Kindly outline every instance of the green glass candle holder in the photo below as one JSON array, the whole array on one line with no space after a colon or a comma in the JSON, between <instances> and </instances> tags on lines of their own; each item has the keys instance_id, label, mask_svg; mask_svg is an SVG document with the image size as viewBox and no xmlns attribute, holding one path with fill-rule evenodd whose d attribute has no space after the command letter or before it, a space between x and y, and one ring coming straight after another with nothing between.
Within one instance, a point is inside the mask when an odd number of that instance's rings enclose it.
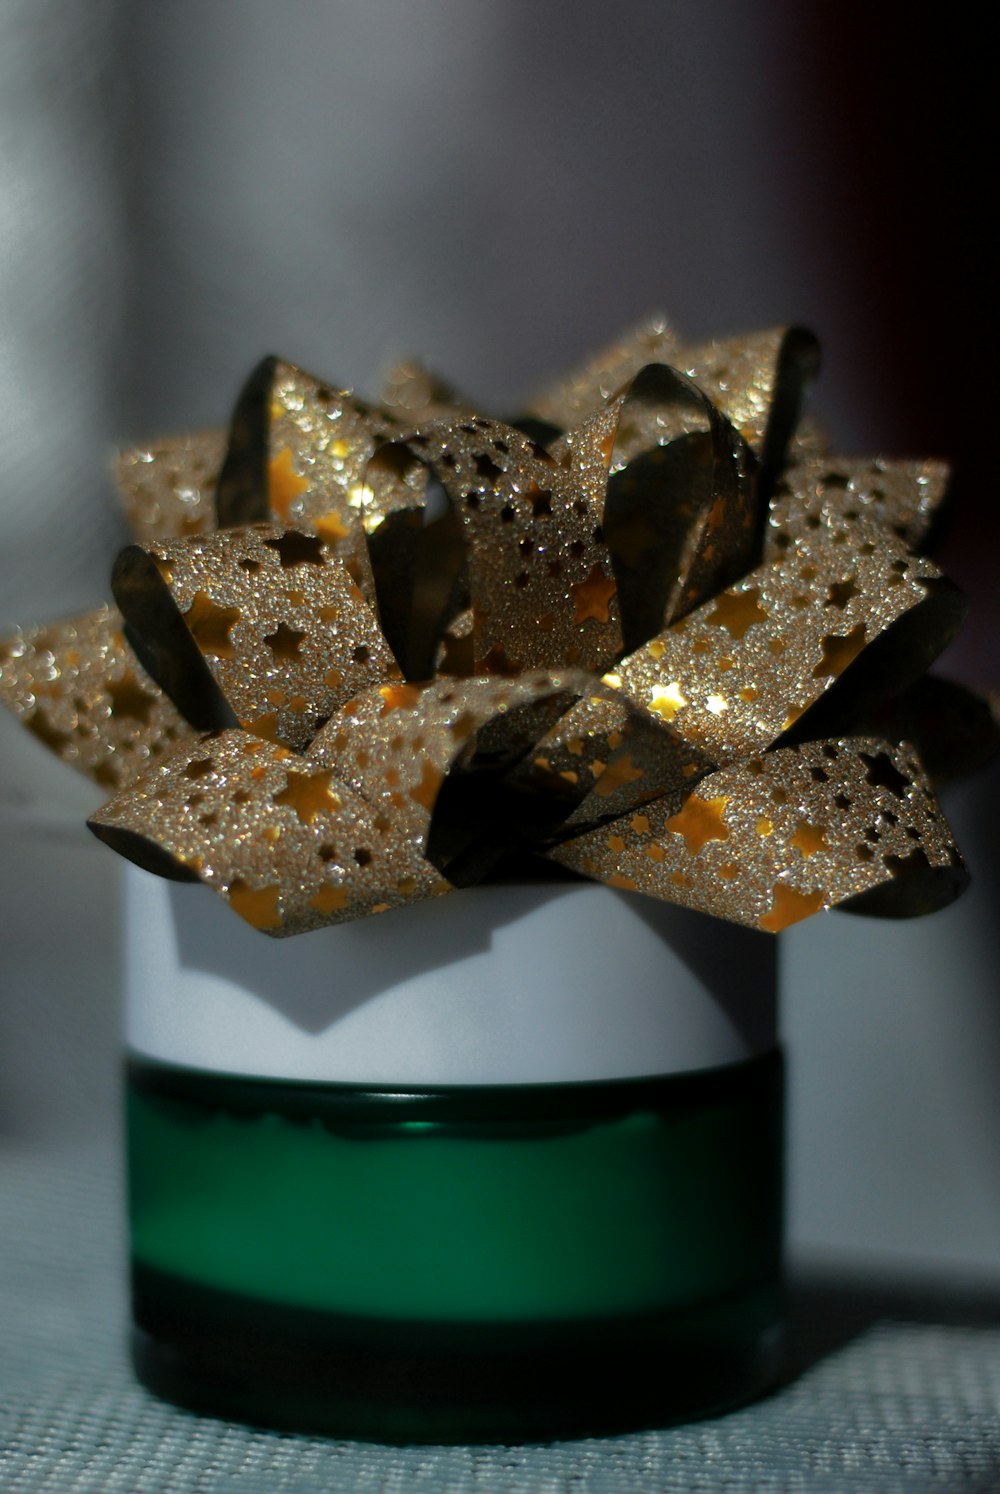
<instances>
[{"instance_id":1,"label":"green glass candle holder","mask_svg":"<svg viewBox=\"0 0 1000 1494\"><path fill-rule=\"evenodd\" d=\"M780 1366L783 1072L773 1033L773 944L763 936L716 927L707 959L704 919L603 889L577 886L480 888L442 904L293 941L296 957L326 971L327 1021L287 969L283 1000L261 996L271 975L259 963L293 953L290 945L266 947L203 894L130 872L130 1048L127 1099L135 1367L149 1388L185 1406L271 1426L401 1441L531 1441L651 1426L718 1411L757 1394L773 1382ZM234 949L245 935L257 967L254 986ZM738 1002L712 994L727 968ZM391 985L399 962L418 973ZM216 1067L224 1043L230 1069Z\"/></svg>"}]
</instances>

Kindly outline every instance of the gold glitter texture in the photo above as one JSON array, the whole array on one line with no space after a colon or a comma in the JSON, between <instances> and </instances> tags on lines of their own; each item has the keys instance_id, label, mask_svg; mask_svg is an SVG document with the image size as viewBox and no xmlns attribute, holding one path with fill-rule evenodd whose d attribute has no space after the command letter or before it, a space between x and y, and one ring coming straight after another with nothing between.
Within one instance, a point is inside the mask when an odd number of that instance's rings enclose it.
<instances>
[{"instance_id":1,"label":"gold glitter texture","mask_svg":"<svg viewBox=\"0 0 1000 1494\"><path fill-rule=\"evenodd\" d=\"M643 368L614 400L551 446L557 460L563 450L572 451L582 474L587 473L598 503L603 502L602 532L609 549L617 585L627 653L686 611L743 573L755 558L757 534L761 524L756 461L738 433L691 381L671 368L655 365Z\"/></svg>"},{"instance_id":2,"label":"gold glitter texture","mask_svg":"<svg viewBox=\"0 0 1000 1494\"><path fill-rule=\"evenodd\" d=\"M574 676L528 675L513 683L483 679L437 682L391 714L391 738L370 737L367 730L381 720L383 699L378 686L341 708L302 756L234 729L195 738L109 803L90 822L102 839L138 864L161 870L165 859L176 869L195 868L199 877L225 895L238 913L264 932L283 935L442 894L451 888L425 854L432 814L449 769L465 754L467 772L502 771L503 765L476 763L474 734L497 716L528 711L549 697L572 698Z\"/></svg>"},{"instance_id":3,"label":"gold glitter texture","mask_svg":"<svg viewBox=\"0 0 1000 1494\"><path fill-rule=\"evenodd\" d=\"M270 397L269 449L272 463L285 460L294 471L297 491L290 494L286 513L279 513L274 505L273 466L269 474L272 516L280 522L349 541L342 553L345 563L366 573L369 559L362 538L365 525L373 526L391 512L400 494L396 483L375 483L367 491L362 484L367 464L378 447L399 434L401 428L389 412L369 406L345 390L336 390L291 365L277 362ZM362 574L357 575L358 584L368 593Z\"/></svg>"},{"instance_id":4,"label":"gold glitter texture","mask_svg":"<svg viewBox=\"0 0 1000 1494\"><path fill-rule=\"evenodd\" d=\"M280 937L449 891L439 873L424 859L420 837L405 833L326 769L308 764L287 749L232 730L191 740L134 781L130 791L110 800L90 822L98 836L130 859L153 870L191 871L228 899L235 912L262 931Z\"/></svg>"},{"instance_id":5,"label":"gold glitter texture","mask_svg":"<svg viewBox=\"0 0 1000 1494\"><path fill-rule=\"evenodd\" d=\"M577 425L592 413L595 408L615 396L648 364L664 364L677 367L681 357L679 340L662 316L653 316L600 352L529 401L530 414L563 430Z\"/></svg>"},{"instance_id":6,"label":"gold glitter texture","mask_svg":"<svg viewBox=\"0 0 1000 1494\"><path fill-rule=\"evenodd\" d=\"M0 644L0 697L38 739L70 764L110 790L125 786L137 773L192 731L173 704L139 665L123 637L121 616L113 608L102 608L82 616L48 626L29 629Z\"/></svg>"},{"instance_id":7,"label":"gold glitter texture","mask_svg":"<svg viewBox=\"0 0 1000 1494\"><path fill-rule=\"evenodd\" d=\"M407 450L437 476L461 525L465 546L467 588L473 604L470 621L473 671L504 676L552 664L600 670L621 649L622 635L610 560L600 532L604 481L598 491L579 482L580 466L573 452L566 450L558 463L511 426L479 418L430 424L408 439ZM593 474L593 460L584 458L584 466Z\"/></svg>"},{"instance_id":8,"label":"gold glitter texture","mask_svg":"<svg viewBox=\"0 0 1000 1494\"><path fill-rule=\"evenodd\" d=\"M479 677L437 680L422 689L374 687L343 704L320 731L310 749L308 758L331 768L336 777L391 816L425 829L437 789L457 762L466 770L503 776L516 767L544 733L553 716L561 716L590 682L581 671L527 672L514 680ZM387 694L394 705L386 714Z\"/></svg>"},{"instance_id":9,"label":"gold glitter texture","mask_svg":"<svg viewBox=\"0 0 1000 1494\"><path fill-rule=\"evenodd\" d=\"M400 431L389 412L373 410L346 390L331 386L291 364L270 357L255 369L236 404L227 459L219 481L219 520L225 526L268 521L321 537L326 544L336 546L338 556L369 601L374 603L374 587L364 528L379 523L400 499L399 485L386 476L369 488L364 483L365 468L377 447Z\"/></svg>"},{"instance_id":10,"label":"gold glitter texture","mask_svg":"<svg viewBox=\"0 0 1000 1494\"><path fill-rule=\"evenodd\" d=\"M518 777L535 792L561 799L568 805L562 827L581 830L592 823L605 821L666 794L679 803L699 778L715 764L673 731L660 718L640 709L620 691L604 683L592 687L551 727L519 768Z\"/></svg>"},{"instance_id":11,"label":"gold glitter texture","mask_svg":"<svg viewBox=\"0 0 1000 1494\"><path fill-rule=\"evenodd\" d=\"M183 538L211 532L216 526L215 489L225 453L227 437L225 431L210 431L194 435L164 440L144 446L123 449L116 457L115 473L124 510L135 541L142 545L174 538Z\"/></svg>"},{"instance_id":12,"label":"gold glitter texture","mask_svg":"<svg viewBox=\"0 0 1000 1494\"><path fill-rule=\"evenodd\" d=\"M720 764L763 750L799 722L852 666L861 673L850 689L853 702L883 692L886 651L892 649L892 679L900 685L919 674L952 637L965 610L960 593L943 580L934 566L870 524L857 523L848 528L833 520L803 531L766 564L620 662L614 671L628 697L651 710L669 710L672 727ZM865 677L865 648L880 639L884 657L875 679Z\"/></svg>"},{"instance_id":13,"label":"gold glitter texture","mask_svg":"<svg viewBox=\"0 0 1000 1494\"><path fill-rule=\"evenodd\" d=\"M799 328L781 328L733 338L721 339L681 350L677 364L690 376L733 425L760 459L776 459L796 423L803 386L818 370L818 346L813 335ZM766 449L774 443L780 450L772 453Z\"/></svg>"},{"instance_id":14,"label":"gold glitter texture","mask_svg":"<svg viewBox=\"0 0 1000 1494\"><path fill-rule=\"evenodd\" d=\"M928 911L952 901L968 879L949 830L914 753L909 749L866 739L843 739L779 749L706 776L678 813L664 800L645 806L641 816L626 817L560 845L549 854L560 864L616 886L622 876L638 891L774 932L817 910L857 899L874 911Z\"/></svg>"},{"instance_id":15,"label":"gold glitter texture","mask_svg":"<svg viewBox=\"0 0 1000 1494\"><path fill-rule=\"evenodd\" d=\"M207 882L251 925L276 936L377 913L477 881L534 853L585 876L775 932L825 906L901 915L940 906L959 892L965 874L920 765L900 736L924 742L939 775L996 750L997 722L987 703L947 695L948 734L941 731L941 687L918 677L957 627L960 596L912 547L925 539L946 480L939 463L837 458L809 419L795 426L803 387L816 368L815 339L796 328L686 347L656 318L538 397L521 428L479 416L418 365L395 370L381 410L274 357L257 367L240 395L226 445L213 433L126 452L118 461L125 505L139 539L117 562L114 590L126 622L110 609L9 640L0 654L0 693L40 740L117 792L92 823L96 833L153 871Z\"/></svg>"},{"instance_id":16,"label":"gold glitter texture","mask_svg":"<svg viewBox=\"0 0 1000 1494\"><path fill-rule=\"evenodd\" d=\"M949 477L947 465L934 461L901 461L882 458L832 458L822 455L788 467L776 485L766 536L766 555L774 556L796 533L835 521L845 529L862 520L882 524L913 549L922 542L944 497Z\"/></svg>"},{"instance_id":17,"label":"gold glitter texture","mask_svg":"<svg viewBox=\"0 0 1000 1494\"><path fill-rule=\"evenodd\" d=\"M662 317L654 317L532 400L528 412L562 430L576 425L603 401L611 399L648 364L664 364L688 374L759 458L776 469L795 428L804 385L818 370L818 347L813 335L799 328L777 329L690 346L682 344ZM813 455L819 441L811 429L803 451Z\"/></svg>"},{"instance_id":18,"label":"gold glitter texture","mask_svg":"<svg viewBox=\"0 0 1000 1494\"><path fill-rule=\"evenodd\" d=\"M372 612L333 548L314 534L263 525L249 525L189 541L175 541L143 552L127 551L117 570L116 594L130 625L155 654L178 615L236 721L247 729L301 751L337 706L360 688L398 676L396 664Z\"/></svg>"}]
</instances>

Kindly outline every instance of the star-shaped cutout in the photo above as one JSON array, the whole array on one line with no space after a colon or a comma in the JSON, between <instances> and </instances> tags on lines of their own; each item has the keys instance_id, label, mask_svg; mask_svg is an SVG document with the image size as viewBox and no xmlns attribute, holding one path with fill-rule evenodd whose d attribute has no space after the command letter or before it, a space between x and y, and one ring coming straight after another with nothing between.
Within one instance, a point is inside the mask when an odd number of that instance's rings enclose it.
<instances>
[{"instance_id":1,"label":"star-shaped cutout","mask_svg":"<svg viewBox=\"0 0 1000 1494\"><path fill-rule=\"evenodd\" d=\"M861 756L868 766L866 774L867 782L874 787L885 787L899 799L904 799L909 780L895 766L886 752L880 752L874 755L862 752Z\"/></svg>"},{"instance_id":2,"label":"star-shaped cutout","mask_svg":"<svg viewBox=\"0 0 1000 1494\"><path fill-rule=\"evenodd\" d=\"M788 843L792 847L800 851L804 858L808 858L818 852L830 849L825 837L826 826L820 825L814 825L804 820L799 822L796 831L790 838Z\"/></svg>"},{"instance_id":3,"label":"star-shaped cutout","mask_svg":"<svg viewBox=\"0 0 1000 1494\"><path fill-rule=\"evenodd\" d=\"M273 633L264 636L263 640L277 662L294 662L300 659L299 647L306 636L306 632L292 628L281 622Z\"/></svg>"},{"instance_id":4,"label":"star-shaped cutout","mask_svg":"<svg viewBox=\"0 0 1000 1494\"><path fill-rule=\"evenodd\" d=\"M819 911L823 906L823 891L801 893L783 883L777 883L773 890L771 909L758 920L759 926L768 932L777 933Z\"/></svg>"},{"instance_id":5,"label":"star-shaped cutout","mask_svg":"<svg viewBox=\"0 0 1000 1494\"><path fill-rule=\"evenodd\" d=\"M329 787L333 776L332 771L309 772L293 770L287 773L285 789L273 796L273 804L290 806L294 810L300 822L309 825L318 815L331 813L341 808L342 802L336 792Z\"/></svg>"},{"instance_id":6,"label":"star-shaped cutout","mask_svg":"<svg viewBox=\"0 0 1000 1494\"><path fill-rule=\"evenodd\" d=\"M683 836L689 853L696 856L710 840L728 840L730 832L724 821L724 812L730 796L724 795L711 799L704 799L693 792L689 797L680 811L665 822L665 829Z\"/></svg>"},{"instance_id":7,"label":"star-shaped cutout","mask_svg":"<svg viewBox=\"0 0 1000 1494\"><path fill-rule=\"evenodd\" d=\"M533 517L538 518L552 515L552 494L550 490L543 489L533 480L524 495L531 505Z\"/></svg>"},{"instance_id":8,"label":"star-shaped cutout","mask_svg":"<svg viewBox=\"0 0 1000 1494\"><path fill-rule=\"evenodd\" d=\"M380 686L379 693L383 702L380 715L384 716L396 710L406 710L413 709L417 704L423 692L420 687L404 682Z\"/></svg>"},{"instance_id":9,"label":"star-shaped cutout","mask_svg":"<svg viewBox=\"0 0 1000 1494\"><path fill-rule=\"evenodd\" d=\"M271 885L258 889L250 888L242 879L235 879L229 889L228 896L230 904L235 911L255 928L261 930L278 928L282 924L278 910L279 886Z\"/></svg>"},{"instance_id":10,"label":"star-shaped cutout","mask_svg":"<svg viewBox=\"0 0 1000 1494\"><path fill-rule=\"evenodd\" d=\"M131 718L144 725L149 723L150 715L156 698L144 690L133 671L126 671L120 680L107 682L107 692L112 702L112 715L116 718Z\"/></svg>"},{"instance_id":11,"label":"star-shaped cutout","mask_svg":"<svg viewBox=\"0 0 1000 1494\"><path fill-rule=\"evenodd\" d=\"M291 505L295 499L310 486L309 481L294 470L292 453L289 447L283 447L270 461L268 467L268 482L269 504L272 513L283 522L288 522Z\"/></svg>"},{"instance_id":12,"label":"star-shaped cutout","mask_svg":"<svg viewBox=\"0 0 1000 1494\"><path fill-rule=\"evenodd\" d=\"M648 709L662 717L667 723L672 722L678 711L689 703L682 693L679 682L674 681L656 690L649 699Z\"/></svg>"},{"instance_id":13,"label":"star-shaped cutout","mask_svg":"<svg viewBox=\"0 0 1000 1494\"><path fill-rule=\"evenodd\" d=\"M829 586L825 606L834 606L842 610L846 607L847 603L857 594L857 576L852 576L841 581L833 583Z\"/></svg>"},{"instance_id":14,"label":"star-shaped cutout","mask_svg":"<svg viewBox=\"0 0 1000 1494\"><path fill-rule=\"evenodd\" d=\"M215 771L215 763L211 757L191 760L183 770L181 776L193 780L209 776Z\"/></svg>"},{"instance_id":15,"label":"star-shaped cutout","mask_svg":"<svg viewBox=\"0 0 1000 1494\"><path fill-rule=\"evenodd\" d=\"M326 915L331 914L344 908L349 900L346 888L325 883L309 901L310 907L321 914Z\"/></svg>"},{"instance_id":16,"label":"star-shaped cutout","mask_svg":"<svg viewBox=\"0 0 1000 1494\"><path fill-rule=\"evenodd\" d=\"M282 566L288 568L301 564L325 565L325 560L321 538L296 530L287 530L277 537L265 540L264 544L277 552Z\"/></svg>"},{"instance_id":17,"label":"star-shaped cutout","mask_svg":"<svg viewBox=\"0 0 1000 1494\"><path fill-rule=\"evenodd\" d=\"M503 475L503 471L488 454L483 453L475 456L475 465L478 476L492 484Z\"/></svg>"},{"instance_id":18,"label":"star-shaped cutout","mask_svg":"<svg viewBox=\"0 0 1000 1494\"><path fill-rule=\"evenodd\" d=\"M814 678L836 678L850 665L864 647L866 630L864 623L858 623L847 636L827 635L821 641L822 659L814 668L812 672Z\"/></svg>"},{"instance_id":19,"label":"star-shaped cutout","mask_svg":"<svg viewBox=\"0 0 1000 1494\"><path fill-rule=\"evenodd\" d=\"M583 581L571 584L569 589L573 597L575 607L574 624L578 625L590 619L603 623L608 622L610 602L617 592L617 584L613 577L607 577L600 563L595 563L589 574Z\"/></svg>"},{"instance_id":20,"label":"star-shaped cutout","mask_svg":"<svg viewBox=\"0 0 1000 1494\"><path fill-rule=\"evenodd\" d=\"M740 589L736 587L719 595L714 609L707 619L707 623L725 628L735 640L740 640L752 625L767 619L770 614L760 603L761 592L755 588Z\"/></svg>"},{"instance_id":21,"label":"star-shaped cutout","mask_svg":"<svg viewBox=\"0 0 1000 1494\"><path fill-rule=\"evenodd\" d=\"M204 591L199 590L195 594L191 604L184 614L184 619L195 642L203 653L221 659L231 659L235 657L235 650L230 634L234 625L241 620L242 613L239 608L219 605Z\"/></svg>"},{"instance_id":22,"label":"star-shaped cutout","mask_svg":"<svg viewBox=\"0 0 1000 1494\"><path fill-rule=\"evenodd\" d=\"M644 774L643 770L635 766L631 754L625 753L607 767L598 779L594 787L595 793L603 797L608 797L621 787L642 778Z\"/></svg>"},{"instance_id":23,"label":"star-shaped cutout","mask_svg":"<svg viewBox=\"0 0 1000 1494\"><path fill-rule=\"evenodd\" d=\"M350 532L350 527L341 517L336 510L331 510L313 519L313 523L318 533L325 542L332 543L337 543L347 537Z\"/></svg>"}]
</instances>

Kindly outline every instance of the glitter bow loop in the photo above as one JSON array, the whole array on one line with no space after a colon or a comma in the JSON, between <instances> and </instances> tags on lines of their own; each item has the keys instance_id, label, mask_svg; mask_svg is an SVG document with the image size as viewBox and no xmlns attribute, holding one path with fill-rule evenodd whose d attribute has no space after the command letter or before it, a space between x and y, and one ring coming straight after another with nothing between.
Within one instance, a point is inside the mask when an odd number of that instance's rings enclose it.
<instances>
[{"instance_id":1,"label":"glitter bow loop","mask_svg":"<svg viewBox=\"0 0 1000 1494\"><path fill-rule=\"evenodd\" d=\"M89 822L99 837L125 856L152 871L179 879L199 878L222 893L236 912L262 931L286 936L444 894L460 883L477 880L505 851L519 845L528 829L524 798L502 793L508 769L589 682L584 674L536 671L508 680L481 678L439 680L421 688L401 682L367 688L338 708L302 755L237 728L188 739L102 808ZM477 793L457 791L431 831L444 784L475 785ZM504 721L504 747L497 752L489 727ZM486 809L479 817L467 813L474 800Z\"/></svg>"},{"instance_id":2,"label":"glitter bow loop","mask_svg":"<svg viewBox=\"0 0 1000 1494\"><path fill-rule=\"evenodd\" d=\"M276 358L259 365L239 398L228 442L212 431L124 454L118 467L136 540L114 567L115 609L20 634L0 650L0 691L40 739L117 792L90 825L121 853L164 875L201 878L256 927L278 936L379 912L488 878L559 868L774 932L826 906L904 915L943 905L960 891L966 874L909 736L928 743L936 772L984 758L996 745L995 722L983 702L920 675L960 621L962 598L913 547L925 538L945 483L940 464L833 458L807 421L794 428L803 385L815 366L815 340L794 329L686 349L660 321L627 337L508 422L485 419L418 370L395 378L392 408L376 409ZM946 687L952 738L925 723Z\"/></svg>"},{"instance_id":3,"label":"glitter bow loop","mask_svg":"<svg viewBox=\"0 0 1000 1494\"><path fill-rule=\"evenodd\" d=\"M176 540L144 550L129 546L117 559L112 578L113 591L126 622L127 636L152 678L166 691L189 722L202 730L236 726L302 751L338 705L364 687L399 675L397 663L359 587L331 543L308 531L253 523L191 540Z\"/></svg>"},{"instance_id":4,"label":"glitter bow loop","mask_svg":"<svg viewBox=\"0 0 1000 1494\"><path fill-rule=\"evenodd\" d=\"M372 455L366 470L365 491L374 496L388 471L400 478L420 467L426 475L417 500L388 517L379 509L367 522L381 619L409 678L425 678L435 665L451 672L509 674L551 662L602 671L626 648L635 647L679 613L745 570L758 545L760 524L754 456L733 427L690 379L665 365L648 364L576 428L556 437L548 448L512 425L464 415L428 422Z\"/></svg>"},{"instance_id":5,"label":"glitter bow loop","mask_svg":"<svg viewBox=\"0 0 1000 1494\"><path fill-rule=\"evenodd\" d=\"M337 389L279 358L267 357L257 366L238 397L232 419L227 453L218 475L216 496L217 524L223 528L267 521L313 534L334 547L366 599L374 604L374 587L361 513L367 493L367 515L370 521L381 501L383 516L398 495L393 483L366 490L360 478L375 448L397 435L401 428L389 412L371 408L347 390Z\"/></svg>"},{"instance_id":6,"label":"glitter bow loop","mask_svg":"<svg viewBox=\"0 0 1000 1494\"><path fill-rule=\"evenodd\" d=\"M799 421L805 388L819 370L819 344L813 333L801 327L783 327L692 346L684 345L662 316L655 316L622 337L529 402L529 415L560 431L579 423L636 376L642 367L653 362L667 365L687 375L736 429L749 446L763 469L762 497L769 498L793 436L813 455L823 443L814 427Z\"/></svg>"}]
</instances>

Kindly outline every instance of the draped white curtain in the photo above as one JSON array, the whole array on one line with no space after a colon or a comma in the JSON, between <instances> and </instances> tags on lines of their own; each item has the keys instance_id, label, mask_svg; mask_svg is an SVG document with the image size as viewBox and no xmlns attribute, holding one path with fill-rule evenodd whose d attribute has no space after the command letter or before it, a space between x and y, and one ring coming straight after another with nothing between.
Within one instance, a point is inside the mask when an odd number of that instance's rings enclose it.
<instances>
[{"instance_id":1,"label":"draped white curtain","mask_svg":"<svg viewBox=\"0 0 1000 1494\"><path fill-rule=\"evenodd\" d=\"M106 456L118 419L114 398L127 271L122 197L117 163L120 93L115 75L118 10L115 0L68 4L61 0L4 0L0 7L0 625L87 605L100 597L117 528L114 509L107 495Z\"/></svg>"},{"instance_id":2,"label":"draped white curtain","mask_svg":"<svg viewBox=\"0 0 1000 1494\"><path fill-rule=\"evenodd\" d=\"M878 399L879 303L853 304L848 247L867 243L850 184L829 178L810 92L793 44L813 10L780 0L629 0L541 4L531 0L223 0L0 0L0 628L85 607L101 597L119 529L105 470L114 440L222 422L242 376L268 350L373 393L392 358L419 353L493 408L648 310L662 306L692 337L795 319L816 326L826 346L822 407L845 449L892 445L890 384ZM995 861L985 829L990 800L972 789L958 807L983 847L973 899L931 920L915 943L852 937L850 919L823 920L823 934L796 930L788 946L796 989L785 992L794 1059L792 1236L838 1248L876 1247L884 1260L937 1258L1000 1267L1000 1123L993 1100L1000 1039L995 1014ZM51 884L67 867L58 852L30 887L7 852L4 912L19 942L5 945L11 992L59 950L50 928ZM28 738L0 749L0 811L35 773L39 804L63 794L61 764L35 765ZM68 978L100 1005L99 976L82 946ZM60 880L64 927L87 899L74 903ZM823 984L830 969L842 970L843 1001ZM859 104L844 76L844 117ZM93 875L106 876L107 857L96 847ZM950 970L960 1001L940 988Z\"/></svg>"},{"instance_id":3,"label":"draped white curtain","mask_svg":"<svg viewBox=\"0 0 1000 1494\"><path fill-rule=\"evenodd\" d=\"M795 106L783 88L783 5L579 1L568 7L509 0L285 0L173 0L142 6L115 0L0 0L0 626L81 605L102 592L116 529L105 469L113 441L224 420L241 377L268 350L373 393L393 358L422 354L481 400L502 409L529 385L654 308L666 310L693 336L820 314L827 286L821 265L803 256L787 179L761 163L783 161Z\"/></svg>"}]
</instances>

